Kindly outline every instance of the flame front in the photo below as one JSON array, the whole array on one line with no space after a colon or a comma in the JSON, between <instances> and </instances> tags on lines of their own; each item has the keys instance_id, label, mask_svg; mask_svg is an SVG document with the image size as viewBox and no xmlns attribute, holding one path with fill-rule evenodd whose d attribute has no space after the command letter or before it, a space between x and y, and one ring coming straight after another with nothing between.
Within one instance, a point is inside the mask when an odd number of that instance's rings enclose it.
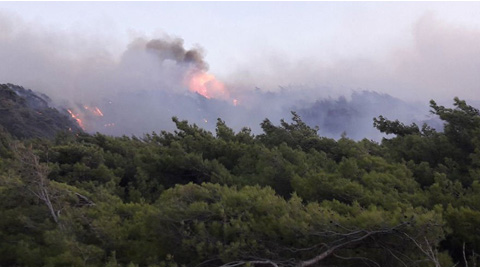
<instances>
[{"instance_id":1,"label":"flame front","mask_svg":"<svg viewBox=\"0 0 480 268\"><path fill-rule=\"evenodd\" d=\"M84 109L80 109L78 113L74 113L71 109L67 109L68 112L71 116L84 131L87 129L85 125L86 125L90 128L91 127L91 123L95 124L95 117L103 117L104 115L103 113L99 108L95 106L91 107L86 105L82 105ZM82 106L78 106L79 108ZM108 126L112 126L114 125L110 125Z\"/></svg>"},{"instance_id":2,"label":"flame front","mask_svg":"<svg viewBox=\"0 0 480 268\"><path fill-rule=\"evenodd\" d=\"M85 110L88 110L89 111L96 116L104 117L102 116L104 116L101 110L97 107L91 107L84 105Z\"/></svg>"},{"instance_id":3,"label":"flame front","mask_svg":"<svg viewBox=\"0 0 480 268\"><path fill-rule=\"evenodd\" d=\"M192 73L192 74L188 76L188 84L190 91L195 92L203 96L208 99L213 98L217 98L228 99L229 95L225 88L224 84L216 79L215 76L204 71L197 71Z\"/></svg>"},{"instance_id":4,"label":"flame front","mask_svg":"<svg viewBox=\"0 0 480 268\"><path fill-rule=\"evenodd\" d=\"M76 120L78 125L85 131L85 129L84 125L82 121L79 117L79 116L75 114L69 109L67 109L67 110L71 116L72 118Z\"/></svg>"}]
</instances>

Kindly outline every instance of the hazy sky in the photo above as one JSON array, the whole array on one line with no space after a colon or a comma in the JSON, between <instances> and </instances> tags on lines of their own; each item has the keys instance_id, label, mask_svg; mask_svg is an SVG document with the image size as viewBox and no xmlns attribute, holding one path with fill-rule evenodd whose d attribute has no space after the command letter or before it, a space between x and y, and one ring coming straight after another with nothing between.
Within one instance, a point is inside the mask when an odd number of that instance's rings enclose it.
<instances>
[{"instance_id":1,"label":"hazy sky","mask_svg":"<svg viewBox=\"0 0 480 268\"><path fill-rule=\"evenodd\" d=\"M349 90L358 88L390 93L399 97L412 100L418 98L449 98L455 95L467 98L475 98L480 89L480 2L0 2L0 38L7 30L20 31L27 29L40 35L72 35L81 36L75 47L71 45L63 52L75 56L76 51L91 46L118 57L135 37L154 38L164 33L184 39L186 48L199 45L206 51L206 59L212 72L227 84L243 84L248 87L258 86L272 90L279 85L318 85Z\"/></svg>"}]
</instances>

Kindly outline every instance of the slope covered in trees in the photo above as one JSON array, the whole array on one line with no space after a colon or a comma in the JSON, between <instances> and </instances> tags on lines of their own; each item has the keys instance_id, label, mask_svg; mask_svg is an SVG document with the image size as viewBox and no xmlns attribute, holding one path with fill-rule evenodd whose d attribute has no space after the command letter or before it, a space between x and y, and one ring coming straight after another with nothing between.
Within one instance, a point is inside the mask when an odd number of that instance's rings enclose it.
<instances>
[{"instance_id":1,"label":"slope covered in trees","mask_svg":"<svg viewBox=\"0 0 480 268\"><path fill-rule=\"evenodd\" d=\"M357 142L345 137L335 140L318 136L317 129L308 127L295 112L291 122L283 121L278 126L267 119L262 122L263 133L255 137L248 128L235 133L219 118L215 134L173 117L177 130L173 132L152 133L143 137L114 137L101 135L59 133L54 139L17 140L5 131L0 134L0 266L221 266L325 266L427 266L476 265L480 248L480 183L480 112L459 99L455 99L455 108L449 109L431 102L432 111L445 122L444 133L425 126L407 125L381 117L374 119L375 126L382 132L396 134L394 138L383 140L380 144L365 139Z\"/></svg>"},{"instance_id":2,"label":"slope covered in trees","mask_svg":"<svg viewBox=\"0 0 480 268\"><path fill-rule=\"evenodd\" d=\"M54 138L57 132L64 131L80 132L81 130L66 114L62 114L56 109L49 105L50 100L46 95L35 93L31 90L12 84L0 84L0 128L4 129L16 138L28 138L41 137Z\"/></svg>"}]
</instances>

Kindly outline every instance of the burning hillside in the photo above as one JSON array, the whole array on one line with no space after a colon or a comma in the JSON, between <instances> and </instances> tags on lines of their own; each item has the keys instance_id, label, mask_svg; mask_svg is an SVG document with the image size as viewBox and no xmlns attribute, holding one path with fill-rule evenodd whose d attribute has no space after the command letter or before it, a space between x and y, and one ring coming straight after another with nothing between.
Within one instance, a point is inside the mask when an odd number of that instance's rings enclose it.
<instances>
[{"instance_id":1,"label":"burning hillside","mask_svg":"<svg viewBox=\"0 0 480 268\"><path fill-rule=\"evenodd\" d=\"M52 138L56 135L58 131L65 131L80 132L81 130L74 121L70 120L66 114L63 114L53 107L49 98L45 95L31 91L20 86L9 84L0 84L0 127L6 130L12 135L19 138L45 137Z\"/></svg>"},{"instance_id":2,"label":"burning hillside","mask_svg":"<svg viewBox=\"0 0 480 268\"><path fill-rule=\"evenodd\" d=\"M174 130L175 126L170 119L175 116L196 124L210 131L214 131L217 118L221 118L236 131L248 126L255 134L260 132L260 124L266 117L275 122L290 117L290 111L298 111L310 125L320 127L320 135L337 138L345 131L349 137L357 139L366 137L379 139L381 134L373 128L371 122L372 118L381 114L411 121L419 115L428 114L428 106L413 106L393 98L387 98L371 93L353 94L350 102L343 99L324 99L329 94L322 88L299 89L293 87L270 91L258 89L249 89L231 82L225 83L216 77L209 69L203 49L196 47L185 49L183 39L166 36L162 38L149 40L138 38L131 43L118 60L111 60L104 58L97 59L94 65L81 68L74 73L75 82L69 83L58 95L56 90L49 91L61 105L55 105L65 108L65 113L77 127L91 133L98 132L113 135L142 135L153 131Z\"/></svg>"},{"instance_id":3,"label":"burning hillside","mask_svg":"<svg viewBox=\"0 0 480 268\"><path fill-rule=\"evenodd\" d=\"M223 83L217 80L214 75L208 73L204 71L195 71L188 75L187 76L188 85L190 91L195 92L203 96L208 99L212 98L221 99L229 99L229 94L225 87Z\"/></svg>"},{"instance_id":4,"label":"burning hillside","mask_svg":"<svg viewBox=\"0 0 480 268\"><path fill-rule=\"evenodd\" d=\"M77 109L74 110L70 109L66 109L71 116L84 131L90 131L96 128L97 124L101 124L108 125L100 121L99 118L105 117L103 113L98 107L94 106L81 105L77 105Z\"/></svg>"}]
</instances>

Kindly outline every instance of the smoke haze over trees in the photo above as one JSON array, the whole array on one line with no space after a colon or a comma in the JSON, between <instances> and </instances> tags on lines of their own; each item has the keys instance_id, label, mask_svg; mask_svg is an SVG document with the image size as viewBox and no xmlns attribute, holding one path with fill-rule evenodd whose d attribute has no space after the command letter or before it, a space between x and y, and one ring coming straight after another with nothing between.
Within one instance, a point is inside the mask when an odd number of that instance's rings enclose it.
<instances>
[{"instance_id":1,"label":"smoke haze over trees","mask_svg":"<svg viewBox=\"0 0 480 268\"><path fill-rule=\"evenodd\" d=\"M349 136L356 139L368 137L378 140L382 136L367 124L375 116L383 114L412 122L429 122L438 127L429 114L426 104L430 98L437 98L441 104L457 95L469 98L476 98L477 84L475 66L480 65L475 62L478 47L473 45L480 32L455 27L438 21L434 15L426 14L412 27L413 43L411 47L394 48L390 54L382 59L348 59L323 62L314 56L301 63L287 57L260 58L262 62L252 61L248 71L241 66L232 66L232 72L223 82L226 93L212 94L213 98L205 99L191 90L188 81L194 72L200 70L208 73L208 65L205 59L206 51L200 47L186 48L182 39L164 34L153 38L142 36L135 37L123 52L117 55L110 50L106 40L79 33L73 33L30 24L12 16L1 15L0 23L3 29L0 39L0 55L4 63L0 68L0 81L19 84L49 95L58 107L69 108L86 105L98 107L104 111L104 118L99 122L91 122L86 131L120 135L140 135L148 131L171 130L175 127L170 121L171 116L179 116L213 131L215 120L220 117L227 121L236 131L247 125L255 132L260 131L258 125L266 117L276 120L288 118L291 110L298 111L311 126L319 125L321 135L337 138L344 132ZM429 49L434 44L435 49Z\"/></svg>"},{"instance_id":2,"label":"smoke haze over trees","mask_svg":"<svg viewBox=\"0 0 480 268\"><path fill-rule=\"evenodd\" d=\"M475 230L480 222L478 195L480 112L460 99L454 99L454 108L448 108L431 101L430 108L442 120L444 132L437 131L425 125L409 124L379 116L372 121L378 130L393 136L378 143L365 139L357 141L344 137L337 140L319 136L316 129L308 126L297 113L292 113L291 123L283 120L278 124L268 119L262 121L260 134L254 136L248 128L235 132L222 120L217 120L215 133L210 132L177 118L172 120L176 127L176 131L146 134L143 138L61 131L53 138L19 139L15 128L3 127L0 134L0 266L324 266L474 266L479 262L480 238ZM6 89L20 105L7 107L13 112L19 110L19 121L30 117L29 109L41 108L32 92L10 84ZM330 111L355 109L356 101L338 100ZM73 119L57 126L65 130L73 123ZM46 118L59 115L53 111Z\"/></svg>"},{"instance_id":3,"label":"smoke haze over trees","mask_svg":"<svg viewBox=\"0 0 480 268\"><path fill-rule=\"evenodd\" d=\"M409 4L341 3L341 15L335 3L257 3L203 3L185 11L184 4L142 3L143 8L162 4L165 9L138 9L130 3L117 3L111 14L124 14L126 24L162 17L166 28L181 20L193 33L181 37L162 31L148 34L132 30L127 40L116 40L114 23L87 29L44 23L41 17L28 20L0 10L0 266L406 266L476 266L480 261L480 115L479 109L480 29L444 19L434 13L425 13L391 30L388 25L409 12ZM70 14L60 3L52 3L44 13L65 22ZM213 39L213 48L190 43L203 34ZM74 13L87 17L100 9L85 6ZM386 14L377 14L376 6L392 5ZM385 40L379 36L395 35L398 29L403 35ZM252 42L253 49L248 53L241 46ZM94 2L96 8L108 4ZM219 70L218 62L228 63ZM467 10L478 17L475 9Z\"/></svg>"}]
</instances>

